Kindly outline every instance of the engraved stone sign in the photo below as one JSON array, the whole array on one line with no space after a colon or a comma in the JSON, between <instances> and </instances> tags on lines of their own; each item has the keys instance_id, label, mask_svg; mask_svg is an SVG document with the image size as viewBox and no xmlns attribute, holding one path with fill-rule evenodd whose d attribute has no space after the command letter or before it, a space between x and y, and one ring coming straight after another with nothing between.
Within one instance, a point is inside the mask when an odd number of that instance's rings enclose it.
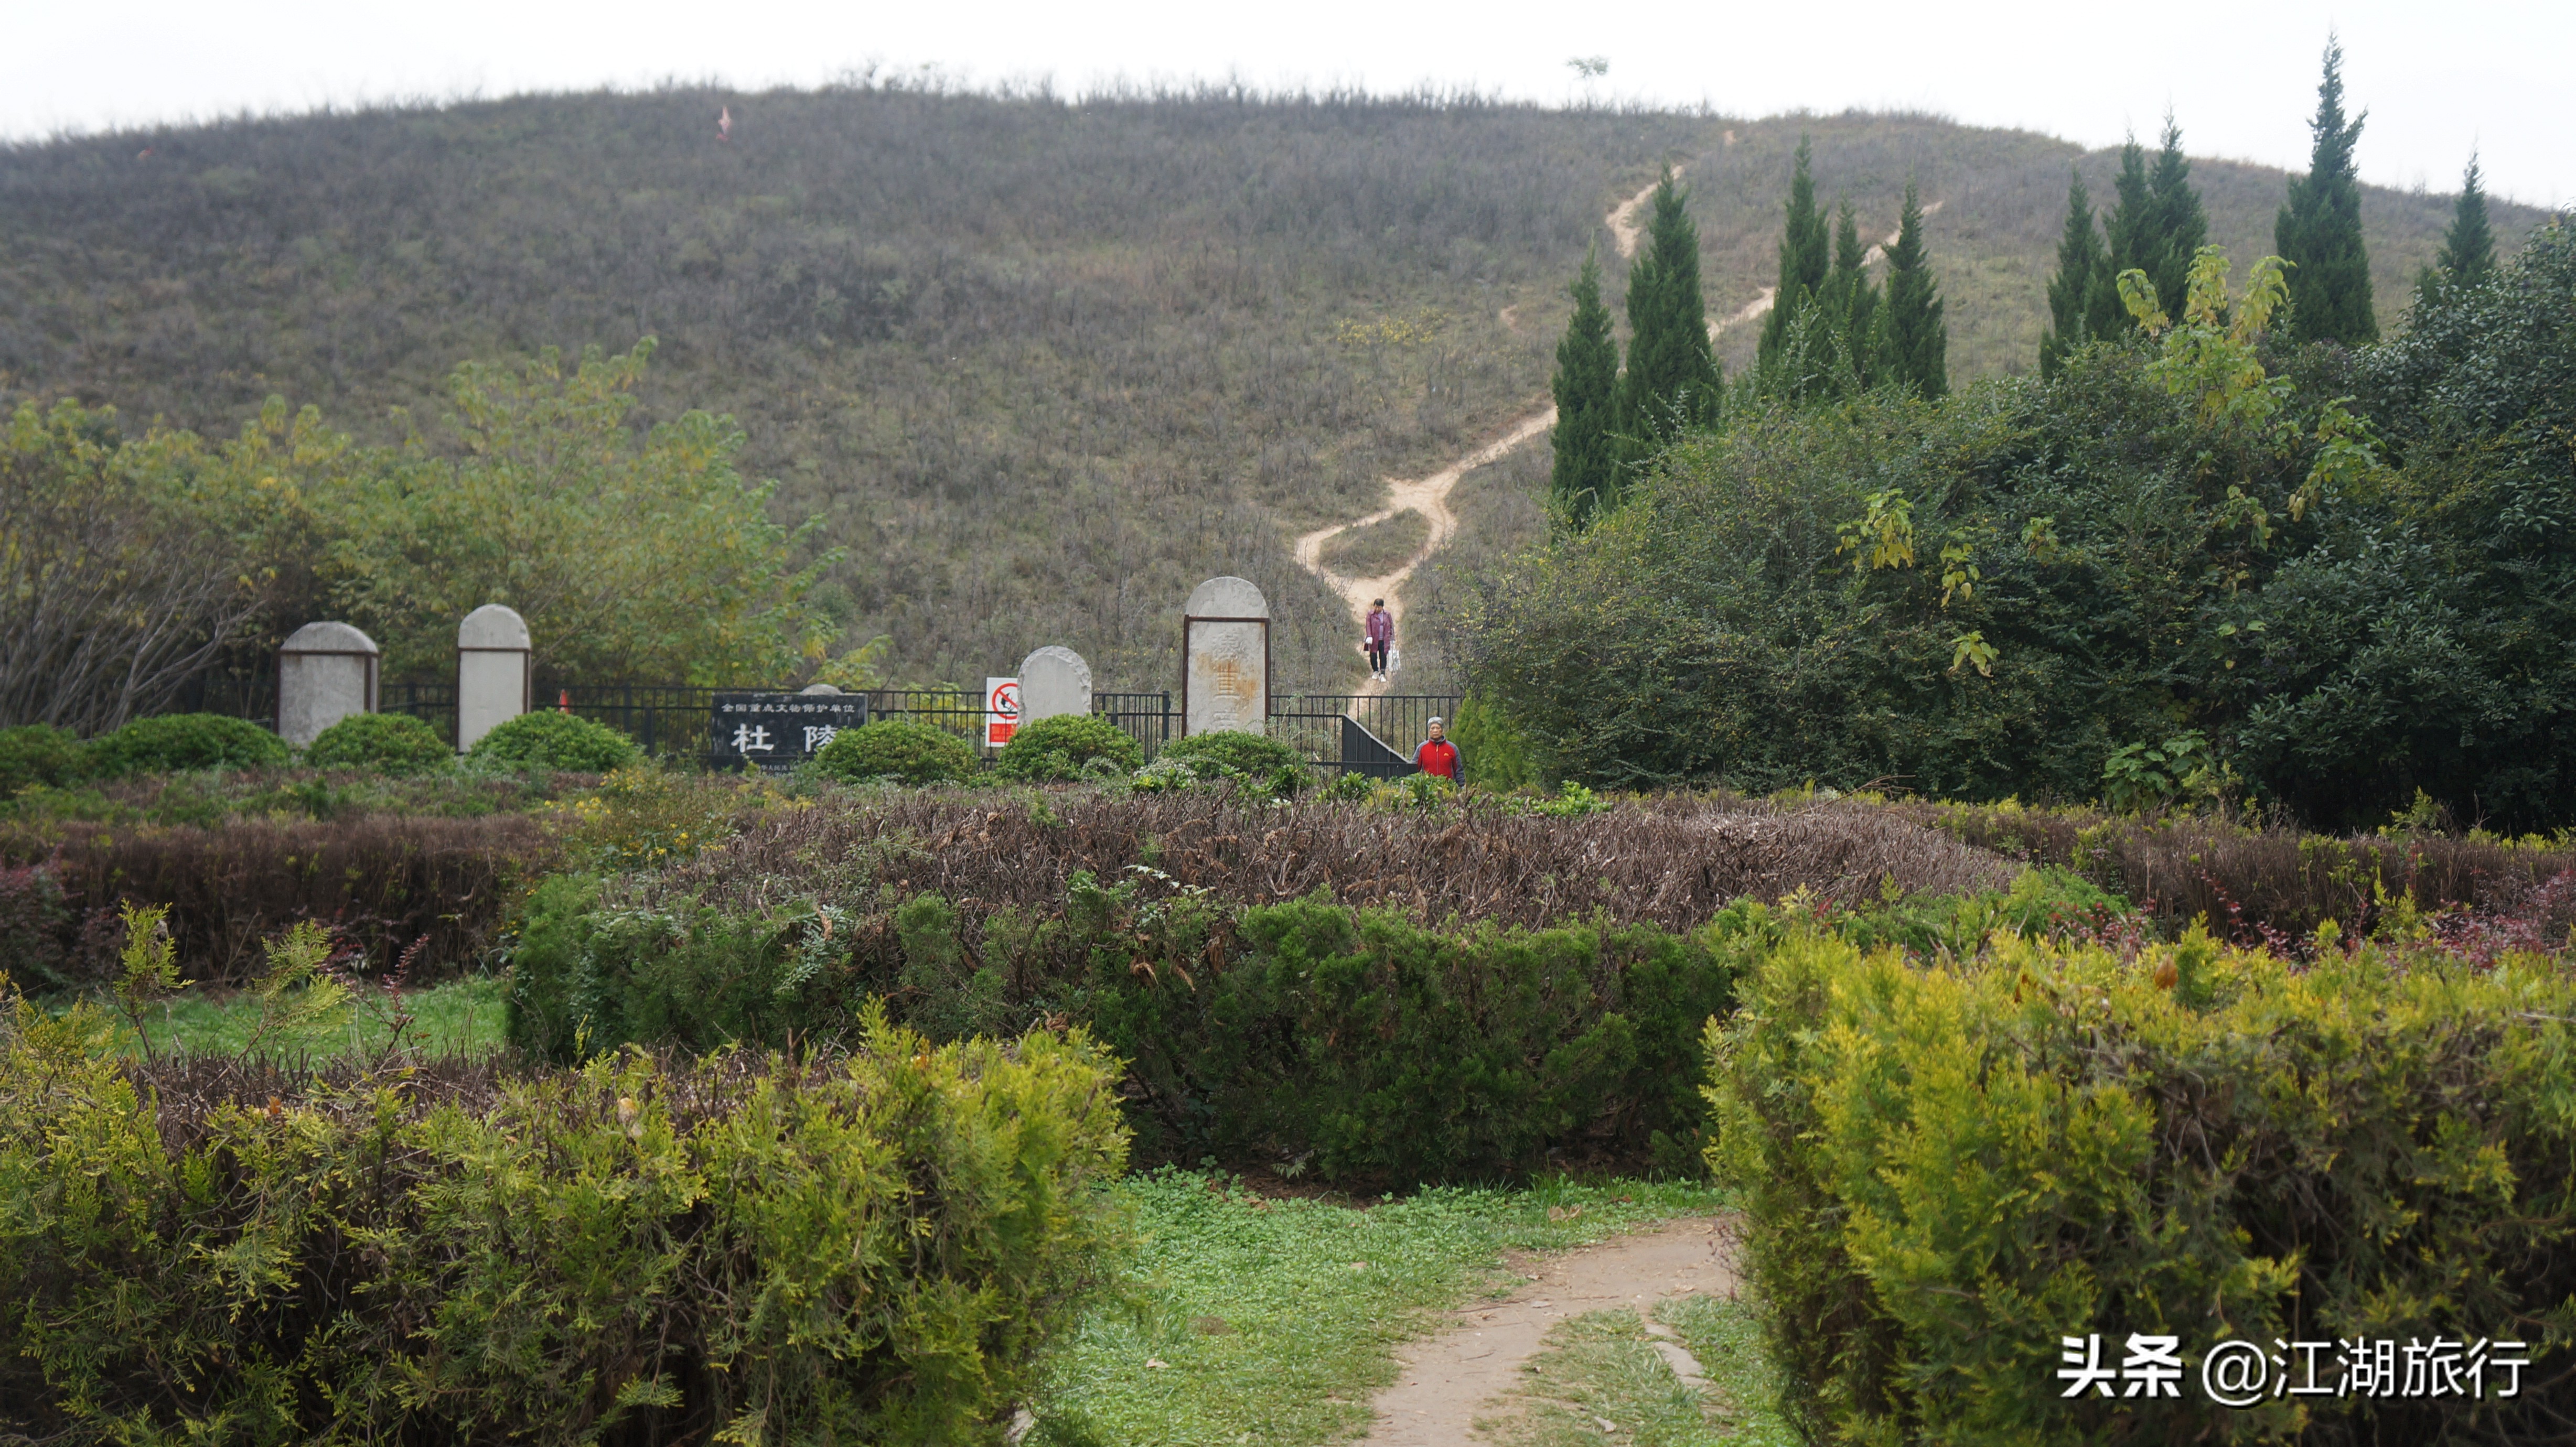
<instances>
[{"instance_id":1,"label":"engraved stone sign","mask_svg":"<svg viewBox=\"0 0 2576 1447\"><path fill-rule=\"evenodd\" d=\"M822 693L811 688L799 693L739 691L713 694L710 736L710 764L719 771L734 771L749 765L770 773L785 773L821 751L841 730L861 727L869 721L869 697L865 694L843 694L826 686Z\"/></svg>"},{"instance_id":2,"label":"engraved stone sign","mask_svg":"<svg viewBox=\"0 0 2576 1447\"><path fill-rule=\"evenodd\" d=\"M1207 579L1194 590L1185 605L1183 663L1184 733L1189 734L1224 731L1265 733L1269 699L1268 607L1256 585L1236 576Z\"/></svg>"},{"instance_id":3,"label":"engraved stone sign","mask_svg":"<svg viewBox=\"0 0 2576 1447\"><path fill-rule=\"evenodd\" d=\"M502 604L487 604L471 612L460 625L458 636L457 743L461 753L493 728L528 711L532 684L530 632L518 612Z\"/></svg>"},{"instance_id":4,"label":"engraved stone sign","mask_svg":"<svg viewBox=\"0 0 2576 1447\"><path fill-rule=\"evenodd\" d=\"M1090 711L1092 685L1090 668L1086 660L1069 648L1052 645L1039 648L1024 659L1019 672L1021 705L1020 722L1024 725L1049 717L1068 714L1083 715Z\"/></svg>"},{"instance_id":5,"label":"engraved stone sign","mask_svg":"<svg viewBox=\"0 0 2576 1447\"><path fill-rule=\"evenodd\" d=\"M278 732L285 741L299 748L309 745L320 732L349 715L374 712L378 701L380 648L356 627L340 622L316 622L303 625L281 645L278 663Z\"/></svg>"}]
</instances>

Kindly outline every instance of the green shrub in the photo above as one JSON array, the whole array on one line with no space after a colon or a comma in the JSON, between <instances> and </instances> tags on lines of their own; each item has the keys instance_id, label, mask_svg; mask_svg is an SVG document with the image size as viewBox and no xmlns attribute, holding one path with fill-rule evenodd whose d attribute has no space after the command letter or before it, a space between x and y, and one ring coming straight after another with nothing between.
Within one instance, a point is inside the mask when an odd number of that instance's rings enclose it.
<instances>
[{"instance_id":1,"label":"green shrub","mask_svg":"<svg viewBox=\"0 0 2576 1447\"><path fill-rule=\"evenodd\" d=\"M374 713L351 715L323 729L306 749L305 761L309 766L327 768L362 768L385 774L408 775L440 767L454 758L454 752L427 722L407 714Z\"/></svg>"},{"instance_id":2,"label":"green shrub","mask_svg":"<svg viewBox=\"0 0 2576 1447\"><path fill-rule=\"evenodd\" d=\"M1237 731L1218 731L1179 738L1163 745L1151 769L1137 778L1139 786L1152 790L1231 780L1285 798L1294 796L1310 781L1312 772L1296 750L1273 738ZM1174 771L1187 769L1187 778Z\"/></svg>"},{"instance_id":3,"label":"green shrub","mask_svg":"<svg viewBox=\"0 0 2576 1447\"><path fill-rule=\"evenodd\" d=\"M5 802L32 784L58 788L85 777L87 767L81 740L69 731L41 723L0 729L0 802Z\"/></svg>"},{"instance_id":4,"label":"green shrub","mask_svg":"<svg viewBox=\"0 0 2576 1447\"><path fill-rule=\"evenodd\" d=\"M964 740L944 730L905 720L883 720L839 732L814 758L817 771L848 784L886 778L913 785L971 781L979 764L974 748Z\"/></svg>"},{"instance_id":5,"label":"green shrub","mask_svg":"<svg viewBox=\"0 0 2576 1447\"><path fill-rule=\"evenodd\" d=\"M1347 803L1365 803L1373 798L1378 781L1367 774L1353 770L1342 772L1310 797L1326 802Z\"/></svg>"},{"instance_id":6,"label":"green shrub","mask_svg":"<svg viewBox=\"0 0 2576 1447\"><path fill-rule=\"evenodd\" d=\"M1111 1061L1079 1034L935 1047L897 1028L863 1028L853 1056L604 1059L579 1072L495 1073L487 1063L430 1061L377 1077L350 1063L309 1074L227 1057L119 1064L104 1020L86 1006L57 1019L22 1002L0 1007L0 1173L12 1210L0 1230L0 1436L45 1441L596 1443L718 1440L990 1444L1034 1386L1039 1353L1118 1267L1123 1226L1105 1187L1124 1167Z\"/></svg>"},{"instance_id":7,"label":"green shrub","mask_svg":"<svg viewBox=\"0 0 2576 1447\"><path fill-rule=\"evenodd\" d=\"M1251 779L1267 781L1286 771L1303 771L1305 761L1293 748L1267 736L1229 730L1190 735L1164 744L1157 757L1187 763L1195 770L1206 764L1216 764Z\"/></svg>"},{"instance_id":8,"label":"green shrub","mask_svg":"<svg viewBox=\"0 0 2576 1447\"><path fill-rule=\"evenodd\" d=\"M1457 704L1454 718L1447 721L1447 733L1458 747L1465 784L1497 791L1533 786L1542 782L1532 759L1528 740L1498 708L1471 694Z\"/></svg>"},{"instance_id":9,"label":"green shrub","mask_svg":"<svg viewBox=\"0 0 2576 1447\"><path fill-rule=\"evenodd\" d=\"M2526 1442L2563 1434L2564 1304L2576 1295L2576 1261L2565 1248L2576 1219L2576 984L2558 964L2520 955L2482 972L2406 961L2320 933L2310 965L2221 948L2199 932L2133 953L2011 936L1928 969L1794 921L1745 977L1735 1021L1709 1029L1714 1169L1742 1198L1750 1223L1745 1262L1784 1383L1780 1403L1809 1441L2105 1441ZM2217 1405L2200 1387L2202 1355L2222 1340L2433 1340L2530 1342L2520 1399L2466 1399L2267 1396L2242 1412ZM2131 1333L2179 1336L2184 1389L2146 1421L2133 1400L2063 1395L2060 1339L2096 1334L2116 1367ZM2318 1380L2332 1387L2340 1357L2329 1348Z\"/></svg>"},{"instance_id":10,"label":"green shrub","mask_svg":"<svg viewBox=\"0 0 2576 1447\"><path fill-rule=\"evenodd\" d=\"M1002 778L1018 782L1055 782L1095 776L1094 763L1123 775L1141 766L1141 748L1123 728L1095 715L1062 714L1020 726L998 756L995 772Z\"/></svg>"},{"instance_id":11,"label":"green shrub","mask_svg":"<svg viewBox=\"0 0 2576 1447\"><path fill-rule=\"evenodd\" d=\"M138 774L225 767L236 768L274 767L290 762L293 752L279 736L247 720L223 715L202 713L156 716L132 720L114 732L89 742L86 752L90 772L108 779Z\"/></svg>"},{"instance_id":12,"label":"green shrub","mask_svg":"<svg viewBox=\"0 0 2576 1447\"><path fill-rule=\"evenodd\" d=\"M588 773L604 773L636 763L641 752L632 739L617 729L570 713L550 710L525 713L493 728L474 743L466 756L478 762L520 768L538 767Z\"/></svg>"}]
</instances>

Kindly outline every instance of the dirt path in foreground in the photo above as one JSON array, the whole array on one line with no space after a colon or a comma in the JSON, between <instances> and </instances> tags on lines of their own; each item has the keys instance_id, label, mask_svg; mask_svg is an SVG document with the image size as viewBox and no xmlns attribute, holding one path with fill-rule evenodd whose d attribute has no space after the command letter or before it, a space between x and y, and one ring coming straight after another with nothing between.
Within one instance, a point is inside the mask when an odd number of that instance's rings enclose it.
<instances>
[{"instance_id":1,"label":"dirt path in foreground","mask_svg":"<svg viewBox=\"0 0 2576 1447\"><path fill-rule=\"evenodd\" d=\"M1502 1301L1479 1301L1451 1314L1439 1332L1398 1349L1402 1378L1375 1399L1376 1418L1361 1447L1478 1447L1470 1429L1478 1414L1494 1415L1504 1396L1521 1382L1520 1367L1538 1353L1545 1335L1560 1321L1589 1312L1631 1305L1650 1323L1653 1306L1668 1297L1729 1293L1737 1282L1730 1253L1714 1218L1681 1218L1639 1234L1622 1236L1557 1256L1531 1259L1522 1274L1535 1277ZM1659 1351L1687 1386L1703 1386L1701 1367L1681 1347L1650 1326Z\"/></svg>"}]
</instances>

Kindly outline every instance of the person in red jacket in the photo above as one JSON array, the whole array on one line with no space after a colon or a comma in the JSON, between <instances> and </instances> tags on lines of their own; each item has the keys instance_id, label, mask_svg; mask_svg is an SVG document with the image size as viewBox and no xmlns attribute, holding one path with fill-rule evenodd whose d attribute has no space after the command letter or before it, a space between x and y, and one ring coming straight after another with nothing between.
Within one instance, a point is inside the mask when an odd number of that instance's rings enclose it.
<instances>
[{"instance_id":1,"label":"person in red jacket","mask_svg":"<svg viewBox=\"0 0 2576 1447\"><path fill-rule=\"evenodd\" d=\"M1374 601L1365 619L1364 647L1375 679L1386 678L1393 633L1393 621L1382 597Z\"/></svg>"},{"instance_id":2,"label":"person in red jacket","mask_svg":"<svg viewBox=\"0 0 2576 1447\"><path fill-rule=\"evenodd\" d=\"M1446 778L1454 783L1461 782L1461 755L1456 745L1445 738L1444 719L1434 716L1428 721L1428 738L1418 749L1415 762L1421 772Z\"/></svg>"}]
</instances>

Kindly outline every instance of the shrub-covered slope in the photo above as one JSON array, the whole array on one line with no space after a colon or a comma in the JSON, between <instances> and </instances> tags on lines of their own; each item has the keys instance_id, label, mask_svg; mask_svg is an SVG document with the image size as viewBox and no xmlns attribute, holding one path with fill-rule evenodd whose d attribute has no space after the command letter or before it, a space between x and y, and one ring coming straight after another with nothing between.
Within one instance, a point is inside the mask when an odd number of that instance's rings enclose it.
<instances>
[{"instance_id":1,"label":"shrub-covered slope","mask_svg":"<svg viewBox=\"0 0 2576 1447\"><path fill-rule=\"evenodd\" d=\"M1929 230L1960 377L2032 366L2070 164L2107 198L2113 158L2025 132L1973 130L1923 116L1792 117L1765 121L1406 100L1260 99L1225 91L1071 103L865 87L753 95L686 89L344 113L70 139L0 150L0 403L66 394L226 435L277 392L372 441L400 438L399 405L440 442L441 380L459 361L661 338L639 423L697 405L735 414L748 430L745 471L779 478L782 518L817 514L854 559L839 571L854 639L891 632L905 670L971 680L1046 642L1072 643L1111 681L1165 678L1181 597L1211 571L1252 577L1274 600L1281 667L1296 680L1342 680L1351 663L1341 605L1288 560L1287 535L1377 507L1381 477L1429 471L1543 397L1569 279L1609 209L1673 159L1693 188L1713 317L1731 314L1771 283L1790 149L1812 131L1821 193L1849 195L1873 236L1889 229L1908 173L1941 205ZM2363 208L2383 307L2395 308L2436 244L2447 201L2373 190ZM2197 166L2216 239L2244 257L2267 250L2281 173L2207 160ZM2499 205L2498 234L2509 247L2533 216ZM1720 339L1738 370L1755 328Z\"/></svg>"}]
</instances>

